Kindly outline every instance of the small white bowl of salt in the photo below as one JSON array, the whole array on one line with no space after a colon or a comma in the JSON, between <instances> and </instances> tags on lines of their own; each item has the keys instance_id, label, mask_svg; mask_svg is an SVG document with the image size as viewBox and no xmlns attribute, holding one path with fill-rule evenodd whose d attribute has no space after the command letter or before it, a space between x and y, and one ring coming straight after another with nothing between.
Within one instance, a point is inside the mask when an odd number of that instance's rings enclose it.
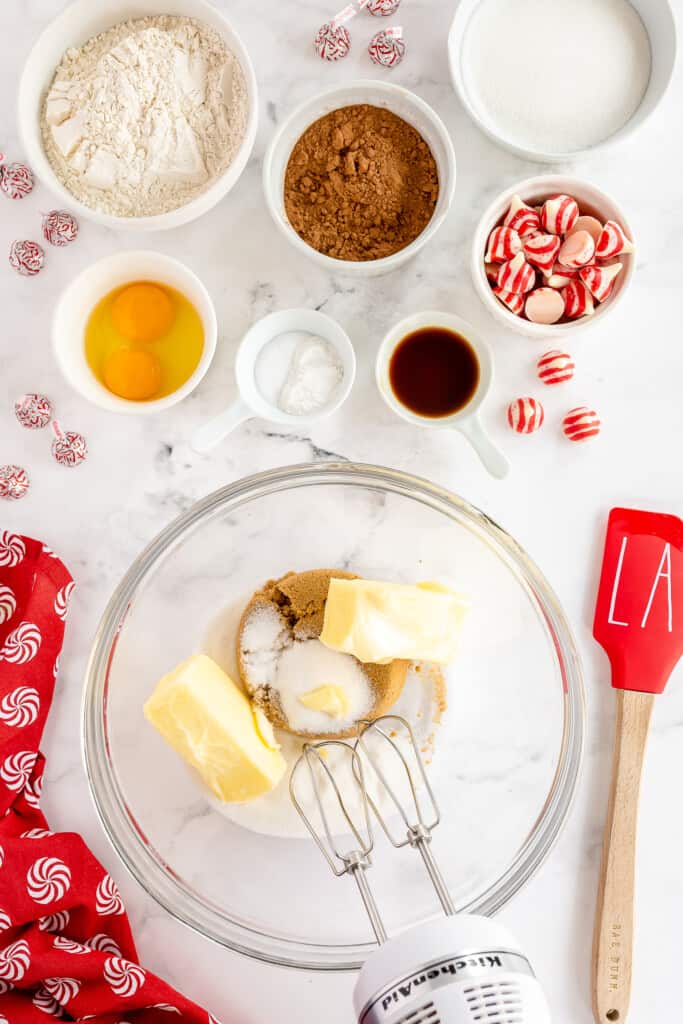
<instances>
[{"instance_id":1,"label":"small white bowl of salt","mask_svg":"<svg viewBox=\"0 0 683 1024\"><path fill-rule=\"evenodd\" d=\"M349 337L335 320L316 310L292 309L272 313L252 325L240 343L235 362L235 374L240 397L223 412L199 428L192 439L193 450L205 454L217 445L242 422L255 417L290 426L310 425L330 416L340 408L352 389L356 371L355 353Z\"/></svg>"}]
</instances>

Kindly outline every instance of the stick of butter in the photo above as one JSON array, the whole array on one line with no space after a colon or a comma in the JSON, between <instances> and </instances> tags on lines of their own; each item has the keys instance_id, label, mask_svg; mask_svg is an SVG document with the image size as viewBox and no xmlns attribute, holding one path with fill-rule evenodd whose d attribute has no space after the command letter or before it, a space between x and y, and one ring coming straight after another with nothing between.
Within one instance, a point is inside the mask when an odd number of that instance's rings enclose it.
<instances>
[{"instance_id":1,"label":"stick of butter","mask_svg":"<svg viewBox=\"0 0 683 1024\"><path fill-rule=\"evenodd\" d=\"M438 583L420 583L415 586L358 579L349 580L333 578L330 583L320 641L331 649L353 655L361 662L385 664L395 659L422 660L444 665L452 661L456 654L461 625L469 607L466 598Z\"/></svg>"},{"instance_id":2,"label":"stick of butter","mask_svg":"<svg viewBox=\"0 0 683 1024\"><path fill-rule=\"evenodd\" d=\"M228 675L207 655L196 655L183 662L160 680L144 707L144 714L170 746L198 771L205 783L218 798L225 802L244 802L267 793L277 785L286 772L286 763L275 743L273 735L259 722L249 701Z\"/></svg>"}]
</instances>

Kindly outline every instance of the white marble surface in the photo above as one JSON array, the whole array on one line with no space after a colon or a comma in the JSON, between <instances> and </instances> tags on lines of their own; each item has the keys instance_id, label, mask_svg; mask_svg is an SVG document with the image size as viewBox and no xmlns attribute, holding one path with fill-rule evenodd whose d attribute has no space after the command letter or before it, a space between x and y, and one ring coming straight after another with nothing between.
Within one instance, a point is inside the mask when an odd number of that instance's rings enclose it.
<instances>
[{"instance_id":1,"label":"white marble surface","mask_svg":"<svg viewBox=\"0 0 683 1024\"><path fill-rule=\"evenodd\" d=\"M35 280L19 279L0 261L1 359L0 462L23 462L34 478L29 498L0 510L4 527L41 537L61 554L80 584L69 624L56 702L44 741L48 762L45 807L54 827L79 829L119 880L136 928L142 959L229 1023L283 1020L349 1022L352 978L288 973L239 958L177 925L125 875L94 817L79 753L79 699L89 644L108 595L139 549L178 512L217 486L256 470L333 455L413 470L459 492L510 530L542 567L564 603L585 658L589 730L584 774L573 815L556 849L534 881L503 914L533 958L553 1007L556 1024L588 1024L590 945L601 829L606 797L614 704L605 659L589 635L606 510L616 503L682 513L681 467L683 347L680 338L683 214L680 204L680 109L683 93L680 69L662 107L634 139L565 170L588 177L621 200L640 238L638 267L632 293L615 316L574 343L580 373L567 389L547 397L548 426L539 437L518 440L505 429L501 408L515 395L537 392L532 366L542 347L499 329L478 303L467 270L469 238L481 209L504 187L541 169L499 151L470 125L449 85L445 45L452 4L404 0L402 14L410 55L391 76L436 106L452 133L460 167L453 213L434 242L405 270L366 285L330 277L293 253L268 219L260 189L260 159L274 125L290 107L326 83L382 74L369 64L362 45L377 23L365 17L354 24L355 53L338 67L323 66L311 55L310 36L333 8L317 0L254 4L249 0L221 0L253 55L261 89L261 121L255 154L237 189L209 216L189 227L148 239L83 225L79 243L63 253L50 251L48 268ZM217 303L221 335L218 355L206 381L188 402L154 419L119 418L88 406L62 383L50 352L50 318L56 297L75 272L101 255L144 243L180 256L202 275ZM249 422L208 459L193 455L187 443L192 429L233 397L232 360L240 334L257 316L291 305L317 306L339 319L352 337L360 359L357 386L345 410L307 435ZM487 335L496 352L498 379L484 418L512 461L513 472L504 484L488 478L460 436L417 431L395 419L376 395L370 368L382 334L396 318L426 307L456 311ZM679 668L666 695L658 700L644 784L639 855L637 956L631 1021L667 1020L680 1001L678 958L682 901L683 822L678 812L683 730L683 674ZM22 157L15 126L16 85L23 59L38 31L62 6L59 0L9 0L0 7L0 148L12 158ZM50 393L65 426L87 433L92 451L88 463L69 476L50 461L46 435L22 431L11 414L10 399L28 389ZM0 198L0 252L16 237L38 237L38 211L51 208L50 195L42 187L21 204ZM604 415L604 433L594 445L574 451L559 437L558 418L565 409L586 400Z\"/></svg>"}]
</instances>

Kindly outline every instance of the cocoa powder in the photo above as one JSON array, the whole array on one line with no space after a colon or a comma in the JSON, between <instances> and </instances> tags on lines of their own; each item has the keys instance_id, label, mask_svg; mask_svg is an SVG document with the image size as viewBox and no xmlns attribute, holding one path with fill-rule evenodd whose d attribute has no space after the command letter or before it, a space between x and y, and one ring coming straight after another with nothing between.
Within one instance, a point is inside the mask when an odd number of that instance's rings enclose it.
<instances>
[{"instance_id":1,"label":"cocoa powder","mask_svg":"<svg viewBox=\"0 0 683 1024\"><path fill-rule=\"evenodd\" d=\"M365 261L383 258L403 249L421 233L431 219L437 201L439 186L436 163L428 145L416 129L387 109L364 104L341 108L323 116L309 127L295 145L286 168L284 194L286 212L290 222L302 239L315 249L329 256L350 261Z\"/></svg>"}]
</instances>

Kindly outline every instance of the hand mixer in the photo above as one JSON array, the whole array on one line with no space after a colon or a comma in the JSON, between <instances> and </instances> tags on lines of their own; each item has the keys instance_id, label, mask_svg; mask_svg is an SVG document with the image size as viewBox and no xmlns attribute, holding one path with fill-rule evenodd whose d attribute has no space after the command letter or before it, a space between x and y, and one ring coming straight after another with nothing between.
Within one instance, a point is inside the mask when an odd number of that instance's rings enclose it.
<instances>
[{"instance_id":1,"label":"hand mixer","mask_svg":"<svg viewBox=\"0 0 683 1024\"><path fill-rule=\"evenodd\" d=\"M306 745L292 772L289 786L293 803L336 877L348 874L356 881L379 947L362 967L354 992L354 1006L359 1024L550 1024L549 1007L528 960L506 927L485 917L457 913L430 846L432 832L440 822L440 814L412 729L403 718L389 715L364 725L355 745L336 740ZM410 847L419 851L445 914L389 939L367 878L374 844L371 818L375 816L392 845L397 848ZM356 786L361 810L353 818L327 754L333 748L350 761L350 782ZM380 748L391 758L407 786L407 801L399 798L376 751ZM315 827L304 809L298 791L305 778L312 787L321 827ZM382 792L396 812L388 821L367 789L365 763L372 769L375 793ZM341 837L331 824L329 797L333 804L345 831ZM405 830L396 835L390 824L397 817Z\"/></svg>"}]
</instances>

